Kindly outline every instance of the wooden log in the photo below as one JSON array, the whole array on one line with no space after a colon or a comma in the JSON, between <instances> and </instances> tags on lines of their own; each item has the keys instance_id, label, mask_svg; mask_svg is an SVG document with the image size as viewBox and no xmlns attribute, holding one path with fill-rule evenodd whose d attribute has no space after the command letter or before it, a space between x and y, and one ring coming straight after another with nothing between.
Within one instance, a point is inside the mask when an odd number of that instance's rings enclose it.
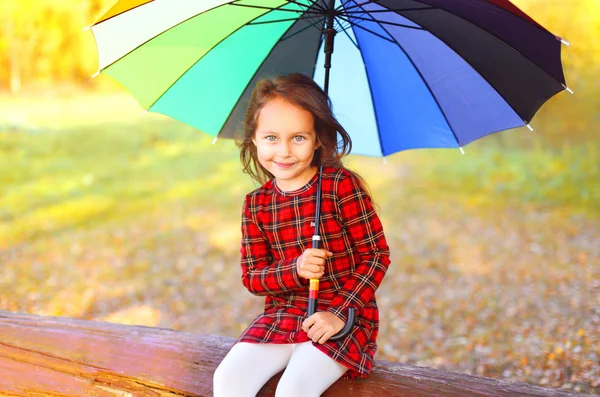
<instances>
[{"instance_id":1,"label":"wooden log","mask_svg":"<svg viewBox=\"0 0 600 397\"><path fill-rule=\"evenodd\" d=\"M0 396L92 396L96 397L179 396L212 396L212 374L235 341L230 338L181 332L166 329L87 321L60 317L46 317L0 311ZM323 396L472 397L492 396L497 397L550 397L585 396L581 394L520 383L509 382L398 363L377 360L376 368L367 379L339 380ZM264 386L258 396L273 396L279 374Z\"/></svg>"}]
</instances>

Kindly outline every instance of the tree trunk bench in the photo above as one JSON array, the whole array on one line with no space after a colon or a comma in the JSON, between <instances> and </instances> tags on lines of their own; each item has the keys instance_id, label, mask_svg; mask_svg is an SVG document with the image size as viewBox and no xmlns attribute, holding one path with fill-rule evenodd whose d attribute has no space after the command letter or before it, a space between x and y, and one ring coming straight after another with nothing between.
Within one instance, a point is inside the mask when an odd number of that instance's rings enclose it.
<instances>
[{"instance_id":1,"label":"tree trunk bench","mask_svg":"<svg viewBox=\"0 0 600 397\"><path fill-rule=\"evenodd\" d=\"M0 311L0 396L73 396L116 397L151 396L212 396L212 374L235 341L230 338L181 332L166 329L96 322L58 317L46 317ZM377 360L377 367L367 379L339 380L323 396L345 396L460 397L585 396L581 394L520 383L509 382L398 363ZM258 396L273 396L279 374L264 386Z\"/></svg>"}]
</instances>

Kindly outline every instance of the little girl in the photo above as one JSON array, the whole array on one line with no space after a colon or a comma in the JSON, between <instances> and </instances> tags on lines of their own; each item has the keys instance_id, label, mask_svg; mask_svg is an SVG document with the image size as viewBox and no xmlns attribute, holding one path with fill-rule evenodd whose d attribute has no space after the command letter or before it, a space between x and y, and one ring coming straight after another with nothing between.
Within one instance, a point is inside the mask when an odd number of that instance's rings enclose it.
<instances>
[{"instance_id":1,"label":"little girl","mask_svg":"<svg viewBox=\"0 0 600 397\"><path fill-rule=\"evenodd\" d=\"M341 159L351 151L351 141L349 135L333 116L327 96L313 80L301 74L292 74L269 80L262 80L255 87L248 105L243 139L239 143L244 171L264 185L247 195L243 206L241 254L242 282L251 293L265 297L265 310L250 324L216 370L214 376L214 397L235 397L254 396L271 377L285 368L276 390L276 397L319 396L340 377L366 377L372 369L378 331L378 310L374 294L385 274L389 263L389 252L382 226L363 182L356 174L344 168ZM322 183L320 224L322 249L311 248L316 208L316 192L318 172L322 165ZM320 279L320 290L317 312L306 319L310 279ZM356 322L348 336L336 341L328 340L344 327L350 307L356 309Z\"/></svg>"}]
</instances>

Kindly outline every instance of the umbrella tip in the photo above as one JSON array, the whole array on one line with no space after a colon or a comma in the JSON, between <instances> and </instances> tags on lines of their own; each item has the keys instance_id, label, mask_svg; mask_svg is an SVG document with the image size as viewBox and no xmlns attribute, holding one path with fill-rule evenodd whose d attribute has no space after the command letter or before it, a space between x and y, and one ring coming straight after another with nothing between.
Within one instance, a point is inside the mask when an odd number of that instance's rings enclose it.
<instances>
[{"instance_id":1,"label":"umbrella tip","mask_svg":"<svg viewBox=\"0 0 600 397\"><path fill-rule=\"evenodd\" d=\"M382 159L383 164L387 164L388 163L386 158L384 156Z\"/></svg>"},{"instance_id":2,"label":"umbrella tip","mask_svg":"<svg viewBox=\"0 0 600 397\"><path fill-rule=\"evenodd\" d=\"M465 153L462 147L463 146L459 146L459 147L461 154L463 154L464 156Z\"/></svg>"},{"instance_id":3,"label":"umbrella tip","mask_svg":"<svg viewBox=\"0 0 600 397\"><path fill-rule=\"evenodd\" d=\"M213 146L216 142L217 142L218 138L219 137L215 137L212 141Z\"/></svg>"},{"instance_id":4,"label":"umbrella tip","mask_svg":"<svg viewBox=\"0 0 600 397\"><path fill-rule=\"evenodd\" d=\"M571 90L568 86L564 85L563 84L563 88L568 92L571 94L574 94L573 90Z\"/></svg>"},{"instance_id":5,"label":"umbrella tip","mask_svg":"<svg viewBox=\"0 0 600 397\"><path fill-rule=\"evenodd\" d=\"M534 130L530 125L530 124L525 125L527 126L527 127L530 131L534 131Z\"/></svg>"},{"instance_id":6,"label":"umbrella tip","mask_svg":"<svg viewBox=\"0 0 600 397\"><path fill-rule=\"evenodd\" d=\"M96 77L100 74L100 71L98 71L91 76L92 79Z\"/></svg>"},{"instance_id":7,"label":"umbrella tip","mask_svg":"<svg viewBox=\"0 0 600 397\"><path fill-rule=\"evenodd\" d=\"M148 112L148 110L144 110L141 115L142 116L146 115Z\"/></svg>"},{"instance_id":8,"label":"umbrella tip","mask_svg":"<svg viewBox=\"0 0 600 397\"><path fill-rule=\"evenodd\" d=\"M91 29L92 25L88 25L90 26L84 26L86 27L82 28L82 31L85 31Z\"/></svg>"}]
</instances>

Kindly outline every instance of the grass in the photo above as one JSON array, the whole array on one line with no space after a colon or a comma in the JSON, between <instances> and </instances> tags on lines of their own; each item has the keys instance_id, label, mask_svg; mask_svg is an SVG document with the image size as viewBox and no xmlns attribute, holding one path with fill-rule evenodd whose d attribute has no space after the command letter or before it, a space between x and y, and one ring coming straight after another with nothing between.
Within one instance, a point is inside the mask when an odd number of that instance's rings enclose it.
<instances>
[{"instance_id":1,"label":"grass","mask_svg":"<svg viewBox=\"0 0 600 397\"><path fill-rule=\"evenodd\" d=\"M237 150L230 140L211 144L212 138L179 123L157 115L141 116L137 105L125 95L0 100L0 307L9 310L156 326L235 337L260 310L261 300L244 291L239 279L239 215L244 194L256 187L240 170ZM386 159L350 157L348 166L361 172L374 192L394 261L378 293L381 317L378 358L589 392L599 392L600 321L598 293L600 274L598 243L600 210L598 144L544 149L541 136L525 131L508 131L468 145L464 156L456 150L420 150L400 153Z\"/></svg>"}]
</instances>

